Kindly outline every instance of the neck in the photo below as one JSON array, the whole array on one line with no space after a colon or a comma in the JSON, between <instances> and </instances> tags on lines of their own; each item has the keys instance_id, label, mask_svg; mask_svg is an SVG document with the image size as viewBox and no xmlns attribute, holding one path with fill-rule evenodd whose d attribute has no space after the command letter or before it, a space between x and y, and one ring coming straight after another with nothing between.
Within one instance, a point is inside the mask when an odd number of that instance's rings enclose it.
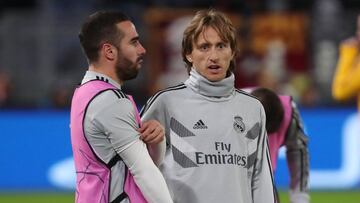
<instances>
[{"instance_id":1,"label":"neck","mask_svg":"<svg viewBox=\"0 0 360 203\"><path fill-rule=\"evenodd\" d=\"M90 63L88 70L100 73L106 75L121 85L123 84L123 81L118 78L113 67L112 69L111 66L104 65L100 64L92 63L91 65Z\"/></svg>"},{"instance_id":2,"label":"neck","mask_svg":"<svg viewBox=\"0 0 360 203\"><path fill-rule=\"evenodd\" d=\"M189 86L192 90L202 95L209 97L228 97L233 94L234 88L234 75L232 74L228 77L223 79L223 80L215 82L212 82L207 79L200 74L193 68L190 72L190 77L185 81L185 85Z\"/></svg>"}]
</instances>

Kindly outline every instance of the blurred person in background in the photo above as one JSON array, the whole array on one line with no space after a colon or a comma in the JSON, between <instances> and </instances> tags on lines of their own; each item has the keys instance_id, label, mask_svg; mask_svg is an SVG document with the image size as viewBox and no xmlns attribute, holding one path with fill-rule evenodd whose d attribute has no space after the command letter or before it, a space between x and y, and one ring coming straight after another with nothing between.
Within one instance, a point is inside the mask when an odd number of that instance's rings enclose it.
<instances>
[{"instance_id":1,"label":"blurred person in background","mask_svg":"<svg viewBox=\"0 0 360 203\"><path fill-rule=\"evenodd\" d=\"M358 108L360 111L360 52L359 54L360 46L360 14L357 17L357 27L356 36L347 39L341 43L340 48L340 53L339 57L338 62L334 76L332 86L332 94L335 99L339 101L346 101L356 97L357 95L358 103Z\"/></svg>"},{"instance_id":2,"label":"blurred person in background","mask_svg":"<svg viewBox=\"0 0 360 203\"><path fill-rule=\"evenodd\" d=\"M184 31L182 42L182 55L190 76L183 84L160 91L148 100L141 112L142 120L156 119L165 126L165 134L167 139L166 152L164 160L160 167L169 187L174 202L189 203L202 203L217 202L268 203L275 202L275 198L270 160L268 151L265 124L265 113L260 101L248 94L234 88L234 77L233 70L235 66L234 62L237 51L237 38L236 30L229 19L222 13L215 10L202 10L197 12Z\"/></svg>"},{"instance_id":3,"label":"blurred person in background","mask_svg":"<svg viewBox=\"0 0 360 203\"><path fill-rule=\"evenodd\" d=\"M170 203L172 201L164 179L156 165L159 155L156 145L164 139L164 129L157 121L149 120L140 127L140 119L134 102L131 96L125 94L121 89L123 83L136 77L142 64L145 51L139 40L139 36L133 23L127 16L119 12L100 11L90 15L82 26L79 36L81 45L87 58L89 66L80 86L74 91L71 107L71 140L77 177L76 186L76 202L80 203L137 202ZM153 161L146 147L150 148Z\"/></svg>"},{"instance_id":4,"label":"blurred person in background","mask_svg":"<svg viewBox=\"0 0 360 203\"><path fill-rule=\"evenodd\" d=\"M286 152L287 162L290 174L290 203L308 203L310 199L308 192L309 168L308 138L305 134L301 117L298 109L295 103L290 96L282 95L278 95L273 91L269 89L260 87L262 88L254 88L248 91L260 100L264 107L266 115L266 128L268 135L270 155L272 164L273 172L277 171L276 170L278 154L280 147L285 146L286 148Z\"/></svg>"},{"instance_id":5,"label":"blurred person in background","mask_svg":"<svg viewBox=\"0 0 360 203\"><path fill-rule=\"evenodd\" d=\"M51 97L53 107L59 109L65 109L69 108L70 105L71 95L69 90L64 88L59 87L54 89L53 90Z\"/></svg>"},{"instance_id":6,"label":"blurred person in background","mask_svg":"<svg viewBox=\"0 0 360 203\"><path fill-rule=\"evenodd\" d=\"M183 66L184 66L182 59L178 56L181 55L181 47L182 33L191 20L191 16L184 16L175 20L170 24L166 30L166 36L165 40L166 44L166 51L168 54L165 66L165 70L161 74L158 81L160 89L163 89L168 87L177 85L187 79L187 73Z\"/></svg>"},{"instance_id":7,"label":"blurred person in background","mask_svg":"<svg viewBox=\"0 0 360 203\"><path fill-rule=\"evenodd\" d=\"M69 108L71 104L71 100L74 87L68 83L63 79L63 81L56 82L51 89L52 89L51 95L51 99L52 105L54 108L61 109L67 109Z\"/></svg>"},{"instance_id":8,"label":"blurred person in background","mask_svg":"<svg viewBox=\"0 0 360 203\"><path fill-rule=\"evenodd\" d=\"M0 107L4 108L12 106L12 103L10 98L11 96L11 92L12 86L10 77L7 73L3 72L0 72Z\"/></svg>"}]
</instances>

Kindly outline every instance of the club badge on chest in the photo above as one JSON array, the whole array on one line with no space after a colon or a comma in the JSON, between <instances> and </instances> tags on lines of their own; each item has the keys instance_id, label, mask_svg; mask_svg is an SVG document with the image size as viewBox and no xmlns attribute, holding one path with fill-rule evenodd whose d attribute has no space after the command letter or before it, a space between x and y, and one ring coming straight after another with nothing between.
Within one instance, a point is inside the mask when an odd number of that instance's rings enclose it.
<instances>
[{"instance_id":1,"label":"club badge on chest","mask_svg":"<svg viewBox=\"0 0 360 203\"><path fill-rule=\"evenodd\" d=\"M241 133L243 133L245 130L245 125L242 118L243 117L237 116L234 117L234 122L233 126L236 132Z\"/></svg>"}]
</instances>

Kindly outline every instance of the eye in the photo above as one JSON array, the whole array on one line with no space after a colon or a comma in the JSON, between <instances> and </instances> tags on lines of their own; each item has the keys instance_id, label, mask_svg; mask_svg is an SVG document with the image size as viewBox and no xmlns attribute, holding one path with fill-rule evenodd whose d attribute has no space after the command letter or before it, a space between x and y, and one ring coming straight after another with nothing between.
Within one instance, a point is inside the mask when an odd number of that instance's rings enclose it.
<instances>
[{"instance_id":1,"label":"eye","mask_svg":"<svg viewBox=\"0 0 360 203\"><path fill-rule=\"evenodd\" d=\"M139 37L135 37L131 39L129 43L131 44L129 45L133 45L131 46L137 47L140 43Z\"/></svg>"},{"instance_id":2,"label":"eye","mask_svg":"<svg viewBox=\"0 0 360 203\"><path fill-rule=\"evenodd\" d=\"M202 51L207 51L209 49L209 45L207 44L203 44L199 46L199 49Z\"/></svg>"},{"instance_id":3,"label":"eye","mask_svg":"<svg viewBox=\"0 0 360 203\"><path fill-rule=\"evenodd\" d=\"M224 43L220 43L216 46L220 49L227 48L227 44Z\"/></svg>"},{"instance_id":4,"label":"eye","mask_svg":"<svg viewBox=\"0 0 360 203\"><path fill-rule=\"evenodd\" d=\"M139 45L139 41L137 40L133 40L129 43L135 46L137 46L138 43Z\"/></svg>"}]
</instances>

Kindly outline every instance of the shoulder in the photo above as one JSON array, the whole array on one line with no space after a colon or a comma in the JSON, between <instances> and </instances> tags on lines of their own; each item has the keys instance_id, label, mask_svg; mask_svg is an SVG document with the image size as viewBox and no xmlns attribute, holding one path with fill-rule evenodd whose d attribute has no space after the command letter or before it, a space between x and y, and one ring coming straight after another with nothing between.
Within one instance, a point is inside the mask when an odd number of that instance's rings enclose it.
<instances>
[{"instance_id":1,"label":"shoulder","mask_svg":"<svg viewBox=\"0 0 360 203\"><path fill-rule=\"evenodd\" d=\"M258 98L243 90L239 89L235 89L236 95L238 97L249 102L252 102L257 104L261 104L259 99Z\"/></svg>"},{"instance_id":2,"label":"shoulder","mask_svg":"<svg viewBox=\"0 0 360 203\"><path fill-rule=\"evenodd\" d=\"M182 90L186 89L186 87L183 83L175 86L174 86L161 90L156 93L148 100L147 105L150 103L154 102L154 101L167 96L169 95L173 96L171 95L178 93Z\"/></svg>"},{"instance_id":3,"label":"shoulder","mask_svg":"<svg viewBox=\"0 0 360 203\"><path fill-rule=\"evenodd\" d=\"M122 112L126 112L132 110L132 104L130 100L126 94L120 90L118 89L107 89L100 92L95 96L94 96L92 100L89 104L90 111L96 114L106 111L108 109L112 111Z\"/></svg>"},{"instance_id":4,"label":"shoulder","mask_svg":"<svg viewBox=\"0 0 360 203\"><path fill-rule=\"evenodd\" d=\"M351 37L346 39L342 41L341 41L340 45L343 46L353 47L357 47L359 46L359 42L356 37Z\"/></svg>"},{"instance_id":5,"label":"shoulder","mask_svg":"<svg viewBox=\"0 0 360 203\"><path fill-rule=\"evenodd\" d=\"M349 54L353 53L357 53L359 48L359 43L356 39L352 38L345 40L340 44L340 50L342 54L346 54L349 53Z\"/></svg>"},{"instance_id":6,"label":"shoulder","mask_svg":"<svg viewBox=\"0 0 360 203\"><path fill-rule=\"evenodd\" d=\"M155 93L151 98L157 98L168 94L172 94L178 92L180 91L178 90L182 90L186 88L186 85L182 83L181 84L174 86L166 88Z\"/></svg>"},{"instance_id":7,"label":"shoulder","mask_svg":"<svg viewBox=\"0 0 360 203\"><path fill-rule=\"evenodd\" d=\"M149 98L145 105L142 109L140 113L142 115L148 109L152 106L157 103L161 103L161 101L166 100L168 99L165 99L170 97L172 98L182 91L183 90L184 90L188 87L184 86L186 85L182 83L181 84L164 89L159 91ZM157 106L156 104L155 106Z\"/></svg>"},{"instance_id":8,"label":"shoulder","mask_svg":"<svg viewBox=\"0 0 360 203\"><path fill-rule=\"evenodd\" d=\"M93 99L94 100L100 100L106 103L108 102L112 102L118 100L129 100L128 96L123 92L119 89L107 89L98 93Z\"/></svg>"},{"instance_id":9,"label":"shoulder","mask_svg":"<svg viewBox=\"0 0 360 203\"><path fill-rule=\"evenodd\" d=\"M258 114L258 113L263 116L260 117L265 117L265 111L263 106L259 99L253 95L245 91L236 89L236 98L238 105L243 107L245 110L251 114L255 115L254 116Z\"/></svg>"}]
</instances>

